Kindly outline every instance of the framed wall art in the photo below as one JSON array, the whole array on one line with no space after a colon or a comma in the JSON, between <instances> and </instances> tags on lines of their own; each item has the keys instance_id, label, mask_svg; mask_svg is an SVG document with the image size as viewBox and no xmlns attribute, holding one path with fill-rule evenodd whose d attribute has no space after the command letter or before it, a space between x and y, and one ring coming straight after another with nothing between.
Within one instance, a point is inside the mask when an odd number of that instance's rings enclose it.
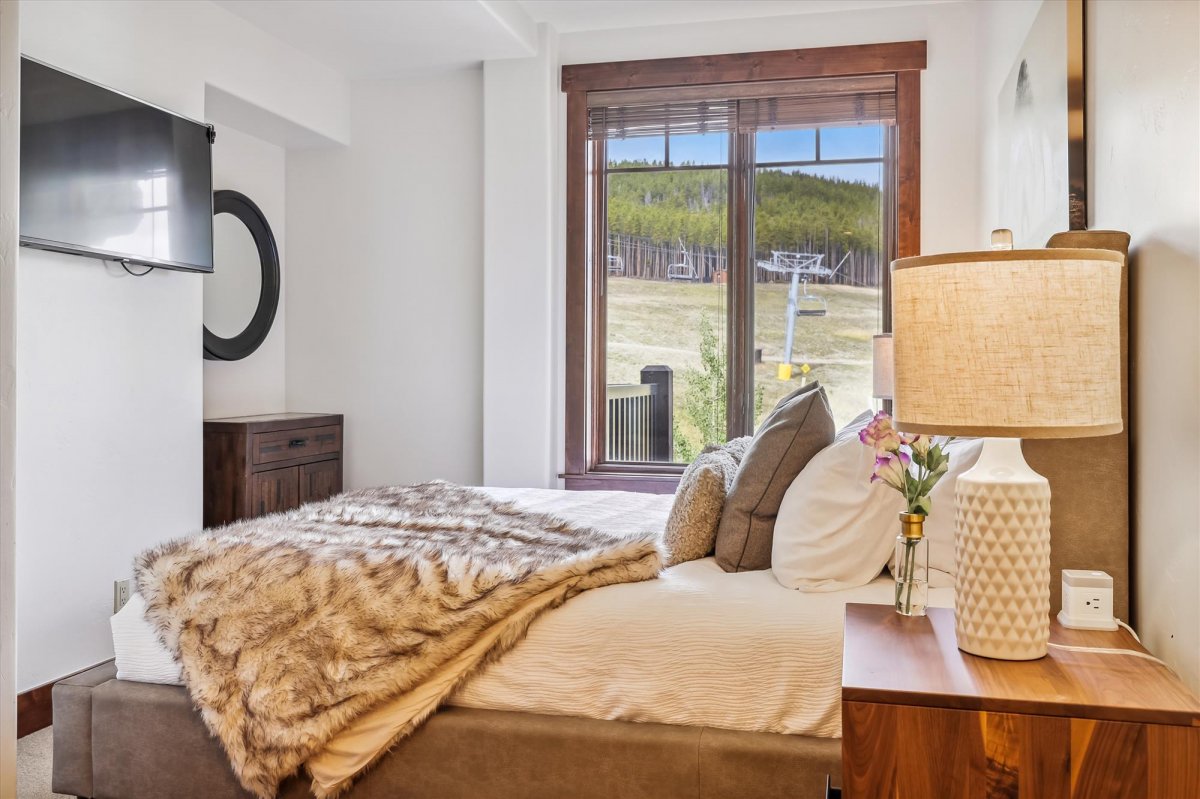
<instances>
[{"instance_id":1,"label":"framed wall art","mask_svg":"<svg viewBox=\"0 0 1200 799\"><path fill-rule=\"evenodd\" d=\"M1020 50L1000 93L998 121L1000 194L998 225L1012 229L1017 247L1042 247L1054 232L1087 228L1087 167L1084 82L1084 0L1045 0Z\"/></svg>"}]
</instances>

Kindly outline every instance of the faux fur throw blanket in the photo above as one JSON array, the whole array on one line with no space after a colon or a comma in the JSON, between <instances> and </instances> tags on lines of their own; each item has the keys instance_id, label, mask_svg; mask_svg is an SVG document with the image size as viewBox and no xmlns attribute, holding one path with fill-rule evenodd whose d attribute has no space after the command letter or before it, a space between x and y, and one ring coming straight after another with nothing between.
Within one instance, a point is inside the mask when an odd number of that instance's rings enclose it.
<instances>
[{"instance_id":1,"label":"faux fur throw blanket","mask_svg":"<svg viewBox=\"0 0 1200 799\"><path fill-rule=\"evenodd\" d=\"M588 588L654 578L662 565L657 532L623 538L495 501L482 492L441 482L357 491L286 513L241 522L161 545L136 558L136 585L148 604L147 617L182 665L183 679L209 730L221 741L244 788L264 799L275 796L281 782L355 718L380 703L409 692L530 599L554 590L559 597L551 607ZM516 613L514 622L462 678L518 642L536 614ZM424 719L417 719L395 738L402 738ZM452 693L457 684L445 687L441 699Z\"/></svg>"}]
</instances>

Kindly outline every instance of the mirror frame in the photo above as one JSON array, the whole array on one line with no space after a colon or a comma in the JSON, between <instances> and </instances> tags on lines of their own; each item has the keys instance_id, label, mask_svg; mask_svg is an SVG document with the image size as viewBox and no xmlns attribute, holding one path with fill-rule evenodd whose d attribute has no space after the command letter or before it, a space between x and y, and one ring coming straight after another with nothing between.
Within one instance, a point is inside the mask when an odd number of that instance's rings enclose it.
<instances>
[{"instance_id":1,"label":"mirror frame","mask_svg":"<svg viewBox=\"0 0 1200 799\"><path fill-rule=\"evenodd\" d=\"M245 224L251 235L258 251L261 273L260 293L257 306L250 321L242 332L230 338L225 338L212 333L205 325L203 333L204 358L208 360L231 361L243 359L251 354L263 343L273 324L278 307L280 290L280 263L276 241L269 223L257 205L242 193L232 190L216 190L214 194L214 214L229 213Z\"/></svg>"}]
</instances>

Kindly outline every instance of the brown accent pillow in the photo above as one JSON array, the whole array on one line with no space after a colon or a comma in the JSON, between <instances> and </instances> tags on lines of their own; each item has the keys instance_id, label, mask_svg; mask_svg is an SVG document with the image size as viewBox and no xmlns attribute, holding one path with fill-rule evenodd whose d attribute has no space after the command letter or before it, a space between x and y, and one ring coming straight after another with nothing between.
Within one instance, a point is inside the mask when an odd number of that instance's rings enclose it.
<instances>
[{"instance_id":1,"label":"brown accent pillow","mask_svg":"<svg viewBox=\"0 0 1200 799\"><path fill-rule=\"evenodd\" d=\"M739 465L752 439L747 435L723 445L712 445L705 448L683 473L666 527L664 542L666 553L664 565L669 566L705 557L712 552L727 492L735 479Z\"/></svg>"},{"instance_id":2,"label":"brown accent pillow","mask_svg":"<svg viewBox=\"0 0 1200 799\"><path fill-rule=\"evenodd\" d=\"M769 569L775 520L784 495L796 476L814 455L833 442L836 429L824 390L816 382L784 399L767 418L754 436L726 498L716 538L715 551L717 563L727 572Z\"/></svg>"}]
</instances>

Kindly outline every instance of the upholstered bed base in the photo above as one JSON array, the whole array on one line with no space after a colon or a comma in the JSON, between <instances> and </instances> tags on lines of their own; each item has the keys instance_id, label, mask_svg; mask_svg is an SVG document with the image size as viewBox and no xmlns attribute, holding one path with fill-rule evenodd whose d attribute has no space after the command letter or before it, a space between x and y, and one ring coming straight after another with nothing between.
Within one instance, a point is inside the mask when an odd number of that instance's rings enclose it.
<instances>
[{"instance_id":1,"label":"upholstered bed base","mask_svg":"<svg viewBox=\"0 0 1200 799\"><path fill-rule=\"evenodd\" d=\"M564 799L728 799L824 797L825 775L840 778L840 740L655 724L643 724L447 707L365 774L346 796L356 799ZM54 792L97 799L246 799L217 741L209 736L183 688L117 680L113 663L91 669L54 686ZM281 799L308 797L307 782L294 776L283 785Z\"/></svg>"}]
</instances>

